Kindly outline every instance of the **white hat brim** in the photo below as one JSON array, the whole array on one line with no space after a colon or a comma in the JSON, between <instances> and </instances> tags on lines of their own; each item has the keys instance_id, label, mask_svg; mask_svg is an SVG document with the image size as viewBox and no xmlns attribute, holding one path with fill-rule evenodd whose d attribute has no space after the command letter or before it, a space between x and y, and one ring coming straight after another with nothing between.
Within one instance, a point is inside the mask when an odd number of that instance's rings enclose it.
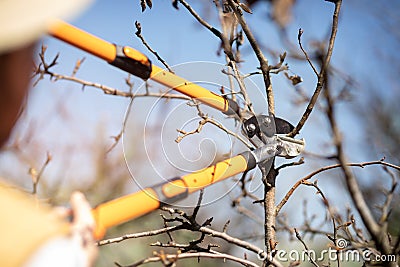
<instances>
[{"instance_id":1,"label":"white hat brim","mask_svg":"<svg viewBox=\"0 0 400 267\"><path fill-rule=\"evenodd\" d=\"M54 19L63 19L70 18L74 16L91 2L91 0L0 0L0 53L17 49L33 42L46 32L49 26Z\"/></svg>"}]
</instances>

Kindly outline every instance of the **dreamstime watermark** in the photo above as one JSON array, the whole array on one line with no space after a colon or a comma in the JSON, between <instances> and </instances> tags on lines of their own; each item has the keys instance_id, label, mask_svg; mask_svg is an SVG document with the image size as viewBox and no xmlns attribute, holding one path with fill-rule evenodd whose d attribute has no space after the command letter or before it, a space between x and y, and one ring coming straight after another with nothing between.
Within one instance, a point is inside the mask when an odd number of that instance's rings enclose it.
<instances>
[{"instance_id":1,"label":"dreamstime watermark","mask_svg":"<svg viewBox=\"0 0 400 267\"><path fill-rule=\"evenodd\" d=\"M267 260L272 261L272 258L277 260L281 262L290 262L297 261L304 262L309 261L320 262L328 260L330 261L353 262L395 262L397 258L395 254L385 255L380 255L372 252L371 250L365 249L364 250L346 249L348 245L347 241L344 239L337 239L337 249L333 248L330 248L319 251L311 250L313 249L299 251L297 250L273 250L271 254L268 254L264 251L260 251L258 254L258 259L263 261Z\"/></svg>"}]
</instances>

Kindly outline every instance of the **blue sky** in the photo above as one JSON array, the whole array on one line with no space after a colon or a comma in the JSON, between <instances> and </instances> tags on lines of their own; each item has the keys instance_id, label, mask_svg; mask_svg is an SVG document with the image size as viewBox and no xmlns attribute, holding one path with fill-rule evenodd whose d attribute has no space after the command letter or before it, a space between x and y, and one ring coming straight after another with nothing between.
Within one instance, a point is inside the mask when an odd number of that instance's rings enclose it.
<instances>
[{"instance_id":1,"label":"blue sky","mask_svg":"<svg viewBox=\"0 0 400 267\"><path fill-rule=\"evenodd\" d=\"M216 53L219 43L216 37L199 25L183 7L176 11L168 1L155 2L153 8L142 13L138 1L118 1L118 3L109 1L96 1L93 5L78 17L70 22L75 25L108 41L123 45L129 45L147 54L155 64L160 65L146 50L134 34L134 21L139 21L142 25L143 35L152 47L171 65L181 64L186 62L205 61L224 63L224 59ZM32 90L29 103L30 111L28 116L34 120L39 120L42 114L56 114L42 129L41 138L53 143L52 146L57 147L75 143L78 135L81 140L97 138L94 131L88 129L96 128L99 123L105 123L102 135L109 136L118 134L129 100L120 97L106 96L97 90L89 88L82 92L79 85L64 81L52 82L45 80ZM126 74L98 59L51 37L45 37L42 42L48 47L47 58L51 59L60 52L59 64L53 70L59 73L70 74L77 59L86 58L77 76L86 80L103 84L123 90L127 90L124 80ZM365 72L365 50L369 49L368 42L371 29L371 20L363 18L361 13L349 13L355 10L354 6L344 4L336 47L332 62L339 65L354 65L360 73ZM328 35L334 5L323 1L305 1L298 4L294 11L295 19L288 29L288 35L295 43L298 28L304 29L303 42L308 49L311 41ZM259 5L254 8L254 14L246 16L260 43L279 52L285 51L281 46L275 26L267 19L267 5ZM285 118L294 123L299 119L305 106L294 106L291 100L297 95L282 76L273 77L276 99L277 115ZM326 129L323 117L317 114L313 114L309 123L302 132L302 136L306 138L308 150L323 153L328 139L326 130L315 132L315 128ZM312 70L303 63L288 59L291 72L302 76L304 80L302 86L309 95L314 88L316 79L312 74ZM256 105L256 113L266 113L266 105L263 96L263 85L260 77L255 77L251 80L260 88L249 91ZM243 73L254 71L258 65L254 55L250 51L248 45L243 48L245 61L241 67ZM139 99L135 104L136 109L132 116L133 120L144 121L144 106L150 104L151 100ZM193 7L203 16L208 18L213 25L218 25L214 9L207 10L200 3L194 3ZM67 113L71 115L69 121L56 112L60 103L66 106ZM345 126L352 123L348 114L349 110L344 106L341 124ZM351 142L359 140L357 130L349 138ZM190 70L183 75L196 77L197 73ZM173 128L170 139L174 141L176 133ZM271 63L278 59L267 55ZM142 82L136 79L136 89ZM209 77L210 82L219 76ZM349 59L348 50L352 51ZM195 127L195 123L190 126Z\"/></svg>"},{"instance_id":2,"label":"blue sky","mask_svg":"<svg viewBox=\"0 0 400 267\"><path fill-rule=\"evenodd\" d=\"M82 91L80 85L62 81L49 82L47 78L30 92L27 118L18 125L22 132L36 123L40 126L35 139L47 144L38 151L55 151L54 167L49 168L49 173L57 173L65 167L63 159L71 155L64 154L59 156L56 151L64 151L70 146L73 156L71 165L62 176L71 177L78 175L84 177L91 174L91 162L80 149L97 138L104 138L108 144L112 143L110 136L118 134L130 99L105 95L97 90L89 88ZM146 50L134 34L134 21L142 23L142 33L150 45L171 65L200 61L224 63L224 58L216 54L219 44L217 38L200 26L183 7L176 11L169 1L154 1L154 7L141 13L139 1L103 1L98 1L78 17L71 20L72 24L108 41L133 47L147 54L155 64L160 65ZM378 68L379 53L373 52L383 47L377 40L384 40L385 35L377 25L374 17L363 9L363 0L353 1L344 1L337 40L332 60L333 64L356 79L367 77L355 90L355 94L362 95L368 92L363 83L368 83L368 78L388 89L388 94L393 90L387 73L375 74L386 66ZM51 59L60 52L59 64L53 70L59 73L70 74L77 60L86 57L85 61L76 77L124 90L128 89L124 82L127 75L121 71L96 58L51 37L46 37L41 41L48 47L47 58ZM304 29L303 42L307 49L311 49L310 42L328 36L334 4L324 1L307 0L298 2L294 11L295 18L288 30L288 36L296 44L298 28ZM350 160L358 161L377 158L365 153L362 129L354 126L357 122L351 104L338 105L338 117L342 131L352 129L345 137L346 147ZM284 76L273 77L273 85L275 90L277 115L295 124L304 111L305 105L297 106L292 103L297 94L289 85ZM257 5L253 15L245 14L251 26L262 45L284 53L276 27L267 19L267 5ZM218 153L226 153L231 140L208 127L199 136L181 145L195 158L203 150L205 157L215 154L214 148L218 148ZM329 152L329 131L324 117L318 112L314 112L300 135L306 139L308 150L317 153ZM152 136L144 136L143 125L154 100L138 99L134 104L128 131L137 138L134 143L138 153L143 153L143 140L151 140ZM148 168L140 169L136 175L150 177L158 172L162 175L175 175L180 172L173 172L163 156L157 135L150 154L151 159L132 164L150 166L153 162L162 167L158 170ZM288 187L319 164L311 160L309 167L284 170L279 178L278 196L282 196ZM301 86L310 96L314 89L316 80L306 63L288 59L291 72L302 76L304 80ZM252 80L257 87L250 92L258 113L266 113L262 79L255 76ZM171 115L176 103L162 103L156 108L157 114L147 127L156 128L158 122L163 122ZM196 112L192 110L186 113L182 110L167 133L168 144L167 149L172 149L177 133L175 129L182 126L185 116L193 116ZM247 44L243 50L245 61L241 67L243 73L254 71L258 65ZM219 79L220 73L199 78L196 68L181 68L180 73L191 79L201 79L210 82ZM198 2L192 0L195 9L202 15L210 18L212 25L218 25L214 9L210 8L209 12ZM337 187L330 187L327 181L327 190L334 199L337 195ZM206 110L234 129L234 124L224 121L222 115ZM201 142L203 137L216 143L213 147ZM140 88L142 81L135 78L135 89ZM342 204L350 200L344 196L337 200ZM187 126L188 131L197 125L196 120ZM268 58L272 64L278 60L267 53ZM122 147L118 146L114 153L122 153ZM1 168L2 175L10 173ZM222 185L218 185L219 190L227 189ZM244 149L239 146L236 152ZM206 159L202 164L208 164Z\"/></svg>"}]
</instances>

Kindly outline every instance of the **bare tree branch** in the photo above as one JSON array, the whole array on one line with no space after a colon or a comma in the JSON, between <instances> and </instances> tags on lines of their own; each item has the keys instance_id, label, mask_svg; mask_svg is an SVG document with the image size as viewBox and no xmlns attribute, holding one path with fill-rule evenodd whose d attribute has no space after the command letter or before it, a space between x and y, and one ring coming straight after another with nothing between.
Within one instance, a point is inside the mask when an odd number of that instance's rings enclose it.
<instances>
[{"instance_id":1,"label":"bare tree branch","mask_svg":"<svg viewBox=\"0 0 400 267\"><path fill-rule=\"evenodd\" d=\"M335 10L333 16L333 20L330 39L328 49L326 55L324 59L324 63L317 77L318 77L316 88L306 109L300 120L292 132L287 135L292 137L298 134L305 123L308 119L318 99L320 93L324 85L326 72L329 65L330 61L333 51L335 41L338 28L339 15L341 7L342 0L337 0L339 1L335 1ZM313 69L315 69L312 64L311 65Z\"/></svg>"},{"instance_id":2,"label":"bare tree branch","mask_svg":"<svg viewBox=\"0 0 400 267\"><path fill-rule=\"evenodd\" d=\"M303 244L305 251L305 252L307 255L310 261L314 266L319 267L319 266L315 261L313 258L314 257L311 257L309 253L309 249L308 247L300 235L296 228L294 228L296 238Z\"/></svg>"},{"instance_id":3,"label":"bare tree branch","mask_svg":"<svg viewBox=\"0 0 400 267\"><path fill-rule=\"evenodd\" d=\"M161 98L172 99L191 100L191 98L184 95L179 94L161 93L153 93L146 90L146 93L133 93L131 89L127 92L123 91L101 84L80 79L73 76L59 74L52 71L50 69L57 64L58 54L50 64L46 63L45 56L46 47L43 46L40 54L41 64L36 68L35 75L39 76L34 83L35 86L45 75L50 76L50 79L54 79L55 81L62 80L71 81L82 85L82 90L86 87L92 87L101 90L104 94L111 95L120 96L129 98L144 97L156 97Z\"/></svg>"},{"instance_id":4,"label":"bare tree branch","mask_svg":"<svg viewBox=\"0 0 400 267\"><path fill-rule=\"evenodd\" d=\"M391 185L390 189L386 192L385 193L386 198L384 203L381 208L382 213L378 223L381 225L385 225L384 227L386 228L387 221L389 217L390 211L390 207L392 203L394 194L398 184L395 176L394 173L385 166L383 166L384 171L390 175L391 179Z\"/></svg>"},{"instance_id":5,"label":"bare tree branch","mask_svg":"<svg viewBox=\"0 0 400 267\"><path fill-rule=\"evenodd\" d=\"M269 75L270 68L267 60L261 50L259 45L244 18L239 5L232 0L227 0L230 6L234 12L254 52L260 64L260 68L263 75L264 83L267 96L268 106L268 110L269 114L274 115L275 113L275 104L272 86L270 79L270 73Z\"/></svg>"},{"instance_id":6,"label":"bare tree branch","mask_svg":"<svg viewBox=\"0 0 400 267\"><path fill-rule=\"evenodd\" d=\"M308 54L303 47L301 40L301 37L304 31L301 29L299 29L298 34L298 43L300 48L304 54L306 59L313 70L316 76L317 76L318 78L319 74L314 65L310 59L309 55Z\"/></svg>"},{"instance_id":7,"label":"bare tree branch","mask_svg":"<svg viewBox=\"0 0 400 267\"><path fill-rule=\"evenodd\" d=\"M316 175L325 171L341 167L341 164L336 164L324 167L323 167L313 172L301 179L296 182L287 193L276 207L276 215L278 215L283 206L284 206L297 188L305 181L310 179ZM395 165L381 160L377 161L373 161L360 163L348 163L347 166L352 167L358 167L363 168L367 166L374 165L383 165L397 170L400 171L400 166Z\"/></svg>"},{"instance_id":8,"label":"bare tree branch","mask_svg":"<svg viewBox=\"0 0 400 267\"><path fill-rule=\"evenodd\" d=\"M176 262L181 259L196 258L205 258L220 259L233 261L241 264L245 266L249 266L258 267L258 265L250 261L243 259L227 254L221 253L199 252L187 252L189 253L171 254L165 254L153 257L146 258L130 265L124 266L125 267L136 267L145 264L153 262L163 262L163 264L171 264ZM117 266L123 266L118 264Z\"/></svg>"},{"instance_id":9,"label":"bare tree branch","mask_svg":"<svg viewBox=\"0 0 400 267\"><path fill-rule=\"evenodd\" d=\"M132 98L128 106L127 111L124 118L122 125L122 127L120 131L117 135L112 137L114 140L115 141L111 146L106 152L106 154L116 147L125 131L129 116L130 116L131 111L133 104L133 98ZM125 82L129 87L129 91L131 94L134 86L134 83L130 81L131 76L130 73L126 79L125 78Z\"/></svg>"},{"instance_id":10,"label":"bare tree branch","mask_svg":"<svg viewBox=\"0 0 400 267\"><path fill-rule=\"evenodd\" d=\"M42 176L44 171L52 159L51 153L47 152L46 157L46 159L39 171L38 173L32 166L29 170L30 175L31 174L33 185L32 193L34 196L37 192L37 189L40 179Z\"/></svg>"},{"instance_id":11,"label":"bare tree branch","mask_svg":"<svg viewBox=\"0 0 400 267\"><path fill-rule=\"evenodd\" d=\"M179 0L179 1L189 12L197 21L221 40L224 51L229 58L230 60L234 60L233 55L231 48L231 46L227 37L214 27L202 18L200 16L185 0Z\"/></svg>"},{"instance_id":12,"label":"bare tree branch","mask_svg":"<svg viewBox=\"0 0 400 267\"><path fill-rule=\"evenodd\" d=\"M140 233L128 234L119 237L102 240L97 242L97 245L100 246L112 244L121 242L125 240L152 236L159 235L165 233L174 231L181 228L178 226L172 226L164 228L161 229L143 232Z\"/></svg>"},{"instance_id":13,"label":"bare tree branch","mask_svg":"<svg viewBox=\"0 0 400 267\"><path fill-rule=\"evenodd\" d=\"M278 172L283 169L289 167L296 166L304 164L305 160L304 162L304 157L302 157L296 162L294 162L282 164L282 165L276 168L276 172L277 170Z\"/></svg>"},{"instance_id":14,"label":"bare tree branch","mask_svg":"<svg viewBox=\"0 0 400 267\"><path fill-rule=\"evenodd\" d=\"M218 122L214 119L210 117L201 110L199 101L193 100L194 104L189 104L196 107L198 112L198 116L202 119L199 123L198 127L195 129L191 131L187 132L183 130L179 129L177 131L182 135L177 137L174 141L178 143L181 142L183 138L190 135L198 133L202 130L203 126L208 123L212 124L228 134L236 138L245 145L248 149L253 149L253 146L248 142L241 136L225 127L225 126Z\"/></svg>"},{"instance_id":15,"label":"bare tree branch","mask_svg":"<svg viewBox=\"0 0 400 267\"><path fill-rule=\"evenodd\" d=\"M234 77L239 85L240 91L245 101L246 105L250 112L254 113L251 101L248 95L242 76L238 70L235 59L233 55L232 48L232 42L229 40L227 35L218 30L207 22L202 18L200 16L185 0L178 0L200 24L210 31L216 36L220 39L224 51L227 57L228 64L232 69L234 73ZM225 26L221 19L221 23L223 27ZM233 32L233 27L232 30Z\"/></svg>"},{"instance_id":16,"label":"bare tree branch","mask_svg":"<svg viewBox=\"0 0 400 267\"><path fill-rule=\"evenodd\" d=\"M361 217L364 224L375 243L377 249L384 255L389 255L392 251L391 245L387 235L385 227L380 226L376 221L366 201L355 176L351 169L349 168L343 148L342 138L335 116L335 103L331 96L330 89L327 83L324 89L327 106L326 111L326 115L329 121L335 146L336 150L336 156L345 177L346 186L353 203ZM396 262L383 262L383 265L392 267L397 266ZM334 5L340 5L341 0L337 0ZM328 67L325 61L324 63L324 68Z\"/></svg>"},{"instance_id":17,"label":"bare tree branch","mask_svg":"<svg viewBox=\"0 0 400 267\"><path fill-rule=\"evenodd\" d=\"M141 33L142 29L141 24L137 21L135 21L135 26L137 30L135 33L135 34L141 41L146 48L154 55L155 55L158 60L167 68L169 72L174 73L170 67L162 57L148 44L144 38Z\"/></svg>"}]
</instances>

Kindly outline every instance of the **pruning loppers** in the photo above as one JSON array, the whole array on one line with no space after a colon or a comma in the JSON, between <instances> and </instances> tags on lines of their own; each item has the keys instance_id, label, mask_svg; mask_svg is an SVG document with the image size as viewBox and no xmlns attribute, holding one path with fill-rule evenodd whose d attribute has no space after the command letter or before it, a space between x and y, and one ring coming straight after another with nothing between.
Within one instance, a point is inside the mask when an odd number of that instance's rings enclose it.
<instances>
[{"instance_id":1,"label":"pruning loppers","mask_svg":"<svg viewBox=\"0 0 400 267\"><path fill-rule=\"evenodd\" d=\"M105 60L112 65L130 73L145 80L151 79L216 109L221 111L227 115L237 115L243 119L242 132L256 148L239 154L196 172L166 180L166 181L143 189L135 193L127 195L99 205L93 209L92 213L96 222L96 228L94 234L96 239L102 238L108 228L136 218L155 210L165 205L169 205L185 198L190 194L213 184L271 161L276 156L290 158L297 157L305 148L305 140L298 140L285 136L294 128L289 122L271 115L249 115L245 118L240 113L240 106L231 99L221 96L185 79L152 64L150 60L143 54L131 47L112 44L64 22L58 21L49 30L50 34L55 37Z\"/></svg>"}]
</instances>

